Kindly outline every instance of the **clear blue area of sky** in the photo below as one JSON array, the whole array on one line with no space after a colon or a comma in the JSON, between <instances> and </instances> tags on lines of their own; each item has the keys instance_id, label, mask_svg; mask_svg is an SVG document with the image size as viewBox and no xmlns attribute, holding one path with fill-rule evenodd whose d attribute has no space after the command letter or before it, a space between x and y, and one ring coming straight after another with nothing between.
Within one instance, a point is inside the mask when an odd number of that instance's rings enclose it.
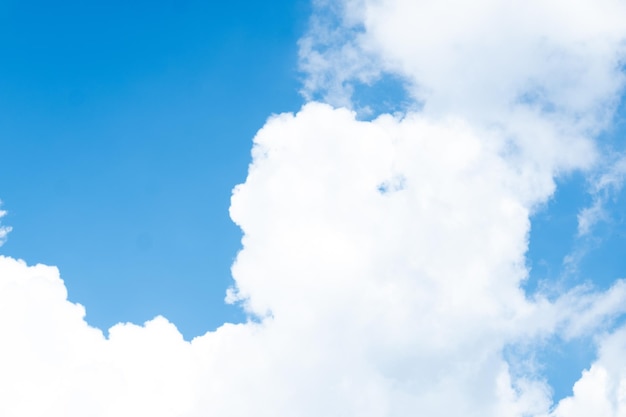
<instances>
[{"instance_id":1,"label":"clear blue area of sky","mask_svg":"<svg viewBox=\"0 0 626 417\"><path fill-rule=\"evenodd\" d=\"M252 137L271 113L297 110L302 103L296 66L297 40L305 30L310 11L308 0L278 0L270 3L240 0L213 2L189 0L151 1L61 1L57 2L0 0L0 197L9 213L4 222L15 229L0 252L33 263L57 264L69 290L69 299L86 305L88 322L105 330L119 321L143 322L160 313L176 324L187 339L225 323L246 320L239 308L224 304L225 289L231 284L230 266L240 246L240 232L228 217L231 188L245 179ZM626 195L619 193L610 203L611 222L602 224L591 241L576 240L576 214L590 202L581 174L559 179L560 188L550 202L533 217L528 262L532 270L526 287L530 295L542 279L563 279L563 257L582 247L587 251L575 276L568 276L567 286L591 279L604 288L626 271L626 227L623 209ZM593 356L593 347L586 341L551 342L540 355L558 399L565 396ZM356 105L371 108L374 113L404 109L405 99L397 80L389 78L373 89L356 89ZM617 149L626 130L623 126L610 133Z\"/></svg>"},{"instance_id":2,"label":"clear blue area of sky","mask_svg":"<svg viewBox=\"0 0 626 417\"><path fill-rule=\"evenodd\" d=\"M120 320L142 323L158 314L166 316L189 338L228 322L245 320L239 308L223 304L225 290L231 283L230 266L240 246L240 232L227 215L232 187L246 178L252 138L270 114L300 108L296 42L305 29L310 9L307 0L279 0L272 3L238 0L224 2L185 0L137 1L1 1L0 9L0 197L9 213L4 222L15 229L0 252L32 262L58 266L69 290L69 299L86 305L88 322L105 330Z\"/></svg>"}]
</instances>

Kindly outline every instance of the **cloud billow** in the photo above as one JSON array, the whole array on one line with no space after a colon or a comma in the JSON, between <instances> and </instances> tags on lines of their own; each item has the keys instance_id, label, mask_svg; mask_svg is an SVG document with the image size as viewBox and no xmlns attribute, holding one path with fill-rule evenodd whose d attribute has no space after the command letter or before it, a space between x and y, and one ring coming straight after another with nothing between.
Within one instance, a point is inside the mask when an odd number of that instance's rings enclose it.
<instances>
[{"instance_id":1,"label":"cloud billow","mask_svg":"<svg viewBox=\"0 0 626 417\"><path fill-rule=\"evenodd\" d=\"M84 308L69 301L57 269L0 256L0 332L6 339L0 361L0 416L71 416L389 416L421 415L428 416L620 416L626 412L625 331L612 325L626 305L626 284L618 280L605 293L579 286L554 297L523 292L531 213L554 194L556 176L575 170L590 170L603 160L594 137L608 125L624 83L620 67L626 35L626 6L616 1L507 2L484 0L475 3L395 0L346 1L329 11L321 1L309 33L300 41L305 94L325 100L308 102L300 111L273 116L256 135L247 180L233 190L230 214L243 231L242 248L232 268L234 282L227 301L240 304L252 318L247 324L227 324L187 343L169 321L160 316L142 326L121 323L110 329L108 338L84 322ZM545 379L533 362L504 353L509 346L522 345L529 350L554 337L598 339L598 358L575 385L572 396L554 404ZM384 73L399 76L420 109L363 121L351 107L351 84L373 82Z\"/></svg>"}]
</instances>

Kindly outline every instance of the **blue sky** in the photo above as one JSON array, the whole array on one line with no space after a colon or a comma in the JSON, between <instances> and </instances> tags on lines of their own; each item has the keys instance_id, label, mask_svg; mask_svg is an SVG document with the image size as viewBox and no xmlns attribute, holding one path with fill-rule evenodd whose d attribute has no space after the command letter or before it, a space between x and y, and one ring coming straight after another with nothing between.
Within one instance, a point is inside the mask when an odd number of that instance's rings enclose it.
<instances>
[{"instance_id":1,"label":"blue sky","mask_svg":"<svg viewBox=\"0 0 626 417\"><path fill-rule=\"evenodd\" d=\"M0 168L3 206L11 212L7 220L16 232L1 250L8 255L58 266L68 287L71 300L86 305L89 323L105 329L120 321L144 322L159 313L174 321L187 337L194 337L227 321L239 321L244 317L237 309L223 304L225 290L231 283L229 268L240 246L240 232L227 215L232 187L245 180L252 137L270 114L299 108L296 41L304 31L309 5L304 1L278 1L269 8L257 2L213 2L191 1L151 2L10 2L2 2L0 29L0 145L5 161Z\"/></svg>"},{"instance_id":2,"label":"blue sky","mask_svg":"<svg viewBox=\"0 0 626 417\"><path fill-rule=\"evenodd\" d=\"M26 289L14 296L0 294L0 331L46 337L54 332L61 353L92 342L81 319L68 315L66 299L36 298L59 293L38 287L40 274L68 292L68 301L86 306L86 322L106 335L81 357L88 363L110 348L111 366L142 388L155 382L156 392L178 392L165 407L150 389L120 392L108 373L93 382L105 400L116 397L115 408L146 415L188 405L177 387L208 394L189 402L200 415L248 415L266 401L270 415L363 415L363 390L379 416L406 415L406 411L487 416L498 407L520 416L580 417L592 388L601 386L603 370L614 385L626 382L626 364L612 351L625 352L626 258L626 192L621 189L626 173L626 110L620 41L626 39L626 9L609 0L582 0L571 7L554 0L553 10L536 1L519 10L502 8L497 1L483 0L471 9L461 0L448 9L395 0L357 2L353 9L304 0L208 2L190 1L0 2L0 192L2 225L13 228L0 253L0 283L22 282ZM49 386L44 354L24 358L5 388L22 377ZM200 358L194 380L179 370L190 349ZM153 350L164 373L149 376L140 359ZM53 273L17 265L11 258L58 267L64 286ZM592 206L598 209L588 233L581 235L581 213ZM57 358L53 367L71 380L76 365ZM501 387L493 398L475 392L477 386ZM401 178L402 186L382 194L374 191ZM225 303L226 290L234 284L234 305ZM18 318L26 324L12 327L12 308ZM144 393L156 411L145 411ZM187 342L178 341L172 322ZM429 392L429 401L411 396ZM354 113L338 108L348 102Z\"/></svg>"}]
</instances>

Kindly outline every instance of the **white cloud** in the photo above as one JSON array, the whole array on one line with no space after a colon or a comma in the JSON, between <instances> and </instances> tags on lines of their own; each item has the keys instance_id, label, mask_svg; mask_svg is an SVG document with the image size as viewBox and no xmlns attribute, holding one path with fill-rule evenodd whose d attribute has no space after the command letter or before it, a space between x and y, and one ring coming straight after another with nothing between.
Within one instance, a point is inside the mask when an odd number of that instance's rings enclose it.
<instances>
[{"instance_id":1,"label":"white cloud","mask_svg":"<svg viewBox=\"0 0 626 417\"><path fill-rule=\"evenodd\" d=\"M160 316L142 326L121 323L110 330L108 339L84 322L84 308L69 301L57 269L0 257L0 333L7 342L0 344L0 416L312 416L452 416L508 417L549 414L551 389L534 367L508 363L502 351L512 344L531 346L550 337L592 337L599 329L606 330L626 304L626 286L620 281L604 293L578 287L552 301L540 295L530 300L520 287L527 277L525 258L532 210L553 195L557 174L590 167L599 159L593 137L603 126L623 83L617 67L626 35L625 11L619 2L501 2L482 0L477 3L387 0L346 2L337 28L328 26L329 16L318 15L314 31L301 41L301 61L310 74L304 86L311 95L319 92L335 102L349 103L347 94L353 81L369 82L385 71L404 77L415 98L423 101L424 109L399 116L383 115L372 121L359 121L351 111L311 101L297 113L273 116L255 137L248 179L234 190L230 216L244 231L243 248L233 266L234 285L228 300L239 301L259 323L229 324L186 343L173 325ZM566 404L602 396L586 374L578 384L575 398L559 403L555 417L576 417L577 408ZM605 364L606 347L588 376Z\"/></svg>"},{"instance_id":2,"label":"white cloud","mask_svg":"<svg viewBox=\"0 0 626 417\"><path fill-rule=\"evenodd\" d=\"M614 333L602 337L599 342L599 357L589 369L583 372L582 378L573 386L573 395L560 401L554 412L549 415L553 417L580 417L592 415L600 417L620 417L626 415L626 328L622 328Z\"/></svg>"},{"instance_id":3,"label":"white cloud","mask_svg":"<svg viewBox=\"0 0 626 417\"><path fill-rule=\"evenodd\" d=\"M12 228L11 227L2 225L1 222L2 218L8 213L4 210L0 210L0 246L2 246L5 242L7 238L7 235L11 232ZM2 204L1 200L0 202L0 206Z\"/></svg>"},{"instance_id":4,"label":"white cloud","mask_svg":"<svg viewBox=\"0 0 626 417\"><path fill-rule=\"evenodd\" d=\"M584 236L589 235L595 225L601 221L609 221L610 217L606 211L605 207L612 197L622 189L624 178L626 175L626 155L622 155L605 167L600 167L600 174L592 180L590 193L591 193L593 200L592 204L588 207L583 208L578 215L578 236Z\"/></svg>"},{"instance_id":5,"label":"white cloud","mask_svg":"<svg viewBox=\"0 0 626 417\"><path fill-rule=\"evenodd\" d=\"M552 192L549 173L520 171L501 155L497 132L476 131L459 119L435 122L416 113L399 120L386 116L371 122L357 121L350 112L313 102L296 115L275 116L258 134L248 180L234 192L231 214L245 232L244 247L233 269L239 292L251 313L266 317L260 324L228 325L186 343L171 323L159 317L142 327L129 324L112 327L109 339L83 322L84 308L71 303L56 269L40 265L31 267L9 258L0 258L0 333L12 343L3 345L0 414L8 416L26 415L177 416L318 415L400 416L417 410L429 415L520 416L545 412L550 404L548 386L530 370L525 375L512 375L501 351L507 344L544 338L556 332L577 336L587 334L626 301L621 284L605 295L592 293L568 294L554 303L528 300L518 286L526 275L523 258L528 230L528 206ZM379 185L401 178L402 186L380 192ZM531 174L544 189L527 191L527 180Z\"/></svg>"},{"instance_id":6,"label":"white cloud","mask_svg":"<svg viewBox=\"0 0 626 417\"><path fill-rule=\"evenodd\" d=\"M541 1L516 1L482 0L473 2L421 0L345 0L342 8L331 2L318 2L318 17L311 33L302 40L302 68L310 74L304 89L311 94L318 91L330 97L341 96L339 88L357 81L370 81L383 71L404 76L409 82L414 96L424 101L427 111L448 113L458 112L499 122L503 114L520 105L542 108L579 119L580 124L596 123L609 113L625 78L619 69L624 51L624 21L626 6L618 0L584 1L571 2L563 0ZM329 4L340 13L340 19L328 19ZM349 48L350 54L341 54L343 48ZM330 22L330 28L324 26L324 22Z\"/></svg>"}]
</instances>

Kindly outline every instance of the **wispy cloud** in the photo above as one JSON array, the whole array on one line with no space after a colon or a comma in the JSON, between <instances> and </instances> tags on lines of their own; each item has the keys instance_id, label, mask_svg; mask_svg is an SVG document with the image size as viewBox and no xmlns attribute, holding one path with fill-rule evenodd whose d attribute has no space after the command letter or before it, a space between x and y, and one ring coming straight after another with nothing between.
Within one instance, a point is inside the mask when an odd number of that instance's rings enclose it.
<instances>
[{"instance_id":1,"label":"wispy cloud","mask_svg":"<svg viewBox=\"0 0 626 417\"><path fill-rule=\"evenodd\" d=\"M2 246L6 241L8 235L11 231L13 229L9 226L2 225L1 220L2 222L2 218L6 216L7 212L6 210L0 210L0 246ZM0 200L0 207L2 203Z\"/></svg>"},{"instance_id":2,"label":"wispy cloud","mask_svg":"<svg viewBox=\"0 0 626 417\"><path fill-rule=\"evenodd\" d=\"M605 208L606 204L622 189L624 180L626 176L626 156L621 155L615 160L609 163L608 167L602 167L601 172L597 177L592 179L590 192L592 196L593 200L591 205L582 209L578 215L578 233L579 237L587 236L591 233L594 226L599 222L609 220L609 216Z\"/></svg>"}]
</instances>

